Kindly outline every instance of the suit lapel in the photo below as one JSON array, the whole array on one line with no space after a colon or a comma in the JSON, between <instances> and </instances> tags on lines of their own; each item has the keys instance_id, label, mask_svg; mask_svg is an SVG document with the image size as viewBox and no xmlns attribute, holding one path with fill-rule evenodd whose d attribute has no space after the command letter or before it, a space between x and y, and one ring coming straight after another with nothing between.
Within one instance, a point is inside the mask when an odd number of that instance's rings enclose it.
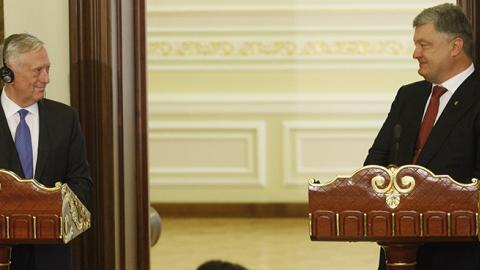
<instances>
[{"instance_id":1,"label":"suit lapel","mask_svg":"<svg viewBox=\"0 0 480 270\"><path fill-rule=\"evenodd\" d=\"M43 173L48 156L50 144L49 145L48 124L48 116L46 116L45 105L42 99L38 104L39 114L39 136L38 151L36 167L35 174L35 179L40 180Z\"/></svg>"},{"instance_id":2,"label":"suit lapel","mask_svg":"<svg viewBox=\"0 0 480 270\"><path fill-rule=\"evenodd\" d=\"M16 150L15 143L12 137L4 111L2 106L0 102L0 164L0 169L6 169L14 172L21 177L24 177L23 172L21 168L21 164ZM0 95L2 94L2 90L0 88Z\"/></svg>"},{"instance_id":3,"label":"suit lapel","mask_svg":"<svg viewBox=\"0 0 480 270\"><path fill-rule=\"evenodd\" d=\"M479 86L478 80L475 80L476 73L474 73L461 84L449 101L447 105L434 126L428 138L422 151L419 156L417 164L421 165L425 165L429 163L434 156L440 149L442 144L449 135L457 123L467 111L472 106L476 100L476 92Z\"/></svg>"}]
</instances>

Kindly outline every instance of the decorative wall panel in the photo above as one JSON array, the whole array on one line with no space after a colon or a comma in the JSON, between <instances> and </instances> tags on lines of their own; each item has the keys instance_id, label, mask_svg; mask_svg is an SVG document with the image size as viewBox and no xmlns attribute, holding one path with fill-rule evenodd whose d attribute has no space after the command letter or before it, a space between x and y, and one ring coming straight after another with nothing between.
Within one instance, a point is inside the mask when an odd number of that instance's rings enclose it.
<instances>
[{"instance_id":1,"label":"decorative wall panel","mask_svg":"<svg viewBox=\"0 0 480 270\"><path fill-rule=\"evenodd\" d=\"M356 169L361 167L367 152L381 124L379 121L367 121L363 120L353 121L285 121L283 125L284 129L283 133L284 139L284 183L289 184L307 185L305 179L314 178L325 181L333 179L338 175L344 174L348 175Z\"/></svg>"},{"instance_id":2,"label":"decorative wall panel","mask_svg":"<svg viewBox=\"0 0 480 270\"><path fill-rule=\"evenodd\" d=\"M215 70L234 69L315 69L354 68L358 69L385 68L395 69L414 68L415 64L411 59L411 53L413 49L411 19L429 3L409 1L400 2L370 1L337 1L288 1L272 2L268 1L248 2L177 2L151 1L148 11L149 20L148 35L149 66L151 70ZM430 1L433 5L440 1Z\"/></svg>"},{"instance_id":3,"label":"decorative wall panel","mask_svg":"<svg viewBox=\"0 0 480 270\"><path fill-rule=\"evenodd\" d=\"M152 186L165 185L199 185L212 184L223 185L227 184L256 185L264 185L265 179L265 124L259 121L253 122L237 121L233 122L207 121L151 121L149 125L150 133L150 176Z\"/></svg>"}]
</instances>

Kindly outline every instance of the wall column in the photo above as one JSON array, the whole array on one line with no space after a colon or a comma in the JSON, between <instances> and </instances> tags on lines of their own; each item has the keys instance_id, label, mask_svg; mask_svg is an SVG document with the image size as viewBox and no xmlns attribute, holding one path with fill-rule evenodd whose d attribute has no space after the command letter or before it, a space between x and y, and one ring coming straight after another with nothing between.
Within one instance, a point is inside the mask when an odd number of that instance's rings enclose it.
<instances>
[{"instance_id":1,"label":"wall column","mask_svg":"<svg viewBox=\"0 0 480 270\"><path fill-rule=\"evenodd\" d=\"M70 14L71 104L79 110L81 125L86 138L88 158L91 166L91 171L95 184L90 206L93 216L92 229L86 235L74 244L75 270L134 269L149 269L148 170L146 116L145 27L145 0L70 0Z\"/></svg>"}]
</instances>

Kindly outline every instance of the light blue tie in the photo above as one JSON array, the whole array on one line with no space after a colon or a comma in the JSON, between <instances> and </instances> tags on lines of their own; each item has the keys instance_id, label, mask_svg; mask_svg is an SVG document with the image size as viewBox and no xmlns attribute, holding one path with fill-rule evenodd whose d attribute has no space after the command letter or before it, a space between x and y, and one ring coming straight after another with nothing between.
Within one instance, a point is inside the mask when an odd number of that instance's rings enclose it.
<instances>
[{"instance_id":1,"label":"light blue tie","mask_svg":"<svg viewBox=\"0 0 480 270\"><path fill-rule=\"evenodd\" d=\"M16 147L24 174L25 178L29 179L33 178L33 161L32 146L31 135L30 130L25 120L25 118L29 111L22 109L18 111L20 117L20 121L17 127L15 135L15 143Z\"/></svg>"}]
</instances>

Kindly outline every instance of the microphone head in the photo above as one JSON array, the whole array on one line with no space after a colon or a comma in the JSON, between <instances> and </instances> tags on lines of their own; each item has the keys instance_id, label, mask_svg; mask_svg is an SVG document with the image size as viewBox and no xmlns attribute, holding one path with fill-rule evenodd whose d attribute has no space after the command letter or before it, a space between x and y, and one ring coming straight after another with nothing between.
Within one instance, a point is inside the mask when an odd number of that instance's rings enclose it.
<instances>
[{"instance_id":1,"label":"microphone head","mask_svg":"<svg viewBox=\"0 0 480 270\"><path fill-rule=\"evenodd\" d=\"M400 124L396 124L393 129L393 137L398 140L400 137L402 132L402 128Z\"/></svg>"}]
</instances>

